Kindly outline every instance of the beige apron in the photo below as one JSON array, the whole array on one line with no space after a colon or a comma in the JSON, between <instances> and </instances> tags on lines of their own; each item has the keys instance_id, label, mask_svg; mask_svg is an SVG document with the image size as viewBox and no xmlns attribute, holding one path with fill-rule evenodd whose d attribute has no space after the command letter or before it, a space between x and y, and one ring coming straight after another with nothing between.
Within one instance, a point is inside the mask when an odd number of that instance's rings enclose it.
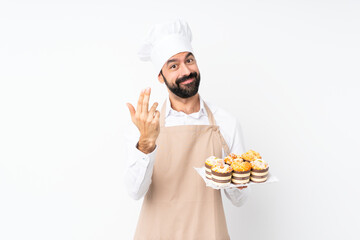
<instances>
[{"instance_id":1,"label":"beige apron","mask_svg":"<svg viewBox=\"0 0 360 240\"><path fill-rule=\"evenodd\" d=\"M199 176L193 167L200 167L204 166L205 159L212 155L221 158L222 156L222 148L224 148L225 154L229 154L229 149L220 132L219 127L215 125L215 121L213 115L206 104L204 104L209 119L210 125L183 125L179 126L165 127L165 114L166 102L161 109L160 122L160 133L156 143L157 145L157 151L152 178L152 182L144 199L134 239L139 240L226 240L230 239L227 228L220 190L215 190L205 186L203 179Z\"/></svg>"}]
</instances>

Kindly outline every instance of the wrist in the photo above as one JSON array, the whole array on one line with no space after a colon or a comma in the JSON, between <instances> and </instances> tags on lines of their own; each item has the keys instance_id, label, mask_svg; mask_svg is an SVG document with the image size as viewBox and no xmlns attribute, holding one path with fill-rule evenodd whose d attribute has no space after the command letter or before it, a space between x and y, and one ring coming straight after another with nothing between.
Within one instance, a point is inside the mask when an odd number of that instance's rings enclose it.
<instances>
[{"instance_id":1,"label":"wrist","mask_svg":"<svg viewBox=\"0 0 360 240\"><path fill-rule=\"evenodd\" d=\"M153 152L156 146L155 141L150 140L148 139L144 139L140 137L140 138L136 146L139 150L146 154L148 154L152 152L152 150Z\"/></svg>"}]
</instances>

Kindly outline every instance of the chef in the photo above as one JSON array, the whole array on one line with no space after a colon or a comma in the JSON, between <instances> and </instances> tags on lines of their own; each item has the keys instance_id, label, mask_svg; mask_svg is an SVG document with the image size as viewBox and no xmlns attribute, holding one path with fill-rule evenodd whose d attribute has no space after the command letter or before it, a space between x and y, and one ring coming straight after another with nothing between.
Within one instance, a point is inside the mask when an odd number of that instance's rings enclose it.
<instances>
[{"instance_id":1,"label":"chef","mask_svg":"<svg viewBox=\"0 0 360 240\"><path fill-rule=\"evenodd\" d=\"M129 195L135 199L144 198L136 230L134 240L157 240L161 239L182 240L224 240L229 238L220 190L215 190L206 186L203 180L193 168L201 167L209 156L216 156L222 159L230 153L243 153L244 149L239 125L234 117L224 110L203 100L198 93L200 82L200 74L195 55L191 45L192 33L186 21L179 19L172 22L154 25L148 33L148 37L139 52L139 56L141 60L152 62L158 74L157 78L159 82L166 85L168 96L161 108L157 111L158 103L149 106L151 89L147 88L141 91L137 104L127 103L133 124L138 128L137 140L129 146L129 154L125 180ZM223 190L228 199L236 206L241 206L245 201L249 193L249 188L240 187Z\"/></svg>"}]
</instances>

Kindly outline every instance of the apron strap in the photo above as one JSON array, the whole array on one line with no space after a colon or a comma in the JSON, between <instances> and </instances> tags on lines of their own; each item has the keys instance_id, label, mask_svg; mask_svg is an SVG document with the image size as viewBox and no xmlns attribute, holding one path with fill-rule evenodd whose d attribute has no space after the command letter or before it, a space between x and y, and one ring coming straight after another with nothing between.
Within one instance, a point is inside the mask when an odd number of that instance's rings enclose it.
<instances>
[{"instance_id":1,"label":"apron strap","mask_svg":"<svg viewBox=\"0 0 360 240\"><path fill-rule=\"evenodd\" d=\"M165 127L165 117L166 105L166 101L168 100L165 100L163 104L162 108L160 112L160 128Z\"/></svg>"},{"instance_id":2,"label":"apron strap","mask_svg":"<svg viewBox=\"0 0 360 240\"><path fill-rule=\"evenodd\" d=\"M226 157L227 156L230 154L230 150L228 146L221 133L219 131L220 138L222 145L222 146Z\"/></svg>"},{"instance_id":3,"label":"apron strap","mask_svg":"<svg viewBox=\"0 0 360 240\"><path fill-rule=\"evenodd\" d=\"M205 102L204 100L204 106L206 110L208 117L210 126L211 125L216 125L216 123L213 115L209 108Z\"/></svg>"},{"instance_id":4,"label":"apron strap","mask_svg":"<svg viewBox=\"0 0 360 240\"><path fill-rule=\"evenodd\" d=\"M160 127L164 127L165 125L165 116L166 106L167 98L164 102L160 112ZM212 125L216 125L216 123L213 115L206 103L204 101L204 106L207 113L208 118L209 120L209 124Z\"/></svg>"},{"instance_id":5,"label":"apron strap","mask_svg":"<svg viewBox=\"0 0 360 240\"><path fill-rule=\"evenodd\" d=\"M225 155L229 155L230 154L230 150L225 140L220 132L220 129L218 129L219 136L222 144L222 147L224 151ZM204 106L207 112L210 125L214 125L215 126L216 124L215 119L212 113L206 103L204 101Z\"/></svg>"}]
</instances>

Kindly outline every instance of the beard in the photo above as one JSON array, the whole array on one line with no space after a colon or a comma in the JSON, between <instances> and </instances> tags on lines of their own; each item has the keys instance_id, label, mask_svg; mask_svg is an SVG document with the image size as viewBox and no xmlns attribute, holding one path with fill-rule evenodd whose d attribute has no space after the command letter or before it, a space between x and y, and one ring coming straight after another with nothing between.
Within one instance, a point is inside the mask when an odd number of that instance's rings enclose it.
<instances>
[{"instance_id":1,"label":"beard","mask_svg":"<svg viewBox=\"0 0 360 240\"><path fill-rule=\"evenodd\" d=\"M182 77L177 79L175 82L175 84L171 84L169 83L161 72L162 75L165 83L168 88L172 93L181 98L188 98L193 96L197 94L199 88L200 82L200 73L194 72L191 73L187 76ZM196 78L192 82L185 85L179 85L183 82L192 78Z\"/></svg>"}]
</instances>

